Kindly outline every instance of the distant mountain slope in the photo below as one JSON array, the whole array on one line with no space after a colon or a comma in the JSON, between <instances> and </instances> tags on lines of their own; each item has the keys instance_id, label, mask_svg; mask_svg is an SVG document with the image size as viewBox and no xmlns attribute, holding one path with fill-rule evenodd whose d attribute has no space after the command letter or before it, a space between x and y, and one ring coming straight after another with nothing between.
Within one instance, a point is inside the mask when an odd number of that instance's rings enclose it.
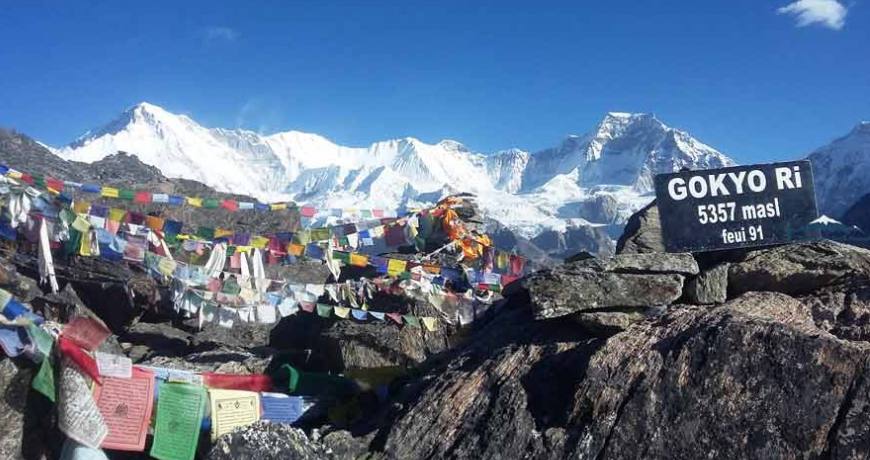
<instances>
[{"instance_id":1,"label":"distant mountain slope","mask_svg":"<svg viewBox=\"0 0 870 460\"><path fill-rule=\"evenodd\" d=\"M817 197L821 213L839 218L864 195L870 193L870 122L865 121L858 124L846 135L835 140L829 144L814 151L807 157L812 163Z\"/></svg>"}]
</instances>

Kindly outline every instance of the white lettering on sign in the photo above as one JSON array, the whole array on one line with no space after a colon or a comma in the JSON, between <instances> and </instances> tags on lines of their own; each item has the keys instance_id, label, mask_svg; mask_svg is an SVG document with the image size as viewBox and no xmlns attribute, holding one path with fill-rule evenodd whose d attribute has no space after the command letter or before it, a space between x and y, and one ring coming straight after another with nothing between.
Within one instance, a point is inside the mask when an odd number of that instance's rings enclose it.
<instances>
[{"instance_id":1,"label":"white lettering on sign","mask_svg":"<svg viewBox=\"0 0 870 460\"><path fill-rule=\"evenodd\" d=\"M673 200L680 201L690 197L699 199L722 196L741 195L748 191L756 193L764 192L767 188L768 179L763 170L744 171L692 176L688 180L678 177L671 178L667 185L668 193ZM774 174L777 190L802 188L803 184L801 176L800 166L775 168Z\"/></svg>"}]
</instances>

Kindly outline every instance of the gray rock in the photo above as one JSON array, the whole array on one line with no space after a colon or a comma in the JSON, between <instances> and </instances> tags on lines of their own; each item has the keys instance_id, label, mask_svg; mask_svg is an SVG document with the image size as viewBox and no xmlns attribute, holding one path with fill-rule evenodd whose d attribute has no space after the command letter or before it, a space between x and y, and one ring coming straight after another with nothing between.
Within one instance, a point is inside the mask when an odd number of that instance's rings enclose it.
<instances>
[{"instance_id":1,"label":"gray rock","mask_svg":"<svg viewBox=\"0 0 870 460\"><path fill-rule=\"evenodd\" d=\"M587 268L576 266L581 263L562 266L530 275L519 283L527 291L537 319L555 318L579 312L611 307L642 307L672 303L682 295L684 276L676 274L628 274L593 271Z\"/></svg>"},{"instance_id":2,"label":"gray rock","mask_svg":"<svg viewBox=\"0 0 870 460\"><path fill-rule=\"evenodd\" d=\"M206 457L213 460L277 460L281 459L302 460L318 460L335 458L318 443L311 441L303 430L283 424L273 424L266 422L258 422L252 425L237 429L219 438Z\"/></svg>"},{"instance_id":3,"label":"gray rock","mask_svg":"<svg viewBox=\"0 0 870 460\"><path fill-rule=\"evenodd\" d=\"M825 287L799 298L811 309L815 323L818 327L833 334L841 339L866 342L870 341L870 279L860 279L847 282L839 286Z\"/></svg>"},{"instance_id":4,"label":"gray rock","mask_svg":"<svg viewBox=\"0 0 870 460\"><path fill-rule=\"evenodd\" d=\"M386 322L372 321L364 322L325 319L315 315L301 314L284 318L272 332L271 347L281 350L311 350L315 360L325 366L319 370L334 372L342 372L349 369L363 369L398 366L409 367L418 365L432 355L443 351L450 346L449 338L454 329L442 320L438 331L430 332L424 329L407 326L400 327L390 321ZM391 300L395 303L389 306L382 302L372 302L381 311L411 311L418 316L440 317L438 311L423 302L409 304L409 299L383 295L384 302Z\"/></svg>"},{"instance_id":5,"label":"gray rock","mask_svg":"<svg viewBox=\"0 0 870 460\"><path fill-rule=\"evenodd\" d=\"M870 452L870 420L866 416L870 387L867 345L840 340L812 325L807 308L799 301L778 293L750 293L718 307L672 307L659 319L641 322L605 340L592 337L561 322L528 322L529 313L519 309L505 312L442 365L430 369L417 385L409 387L371 446L392 458L464 458L487 459L538 458L799 458L814 457L859 458Z\"/></svg>"},{"instance_id":6,"label":"gray rock","mask_svg":"<svg viewBox=\"0 0 870 460\"><path fill-rule=\"evenodd\" d=\"M798 295L807 294L824 287L844 282L849 279L866 278L870 275L870 251L857 247L825 240L817 242L782 246L754 251L747 255L744 261L731 264L729 270L728 289L730 298L749 291L774 291Z\"/></svg>"},{"instance_id":7,"label":"gray rock","mask_svg":"<svg viewBox=\"0 0 870 460\"><path fill-rule=\"evenodd\" d=\"M220 348L218 349L190 354L183 356L155 356L144 360L138 364L145 365L203 372L204 371L232 374L264 373L269 365L270 356L259 355L243 350Z\"/></svg>"},{"instance_id":8,"label":"gray rock","mask_svg":"<svg viewBox=\"0 0 870 460\"><path fill-rule=\"evenodd\" d=\"M661 252L666 252L662 238L661 227L659 219L659 212L654 201L631 216L626 223L624 231L617 242L616 249L617 254Z\"/></svg>"},{"instance_id":9,"label":"gray rock","mask_svg":"<svg viewBox=\"0 0 870 460\"><path fill-rule=\"evenodd\" d=\"M28 302L42 294L42 292L36 280L20 274L14 264L3 261L0 265L0 288L7 290L16 297L19 301Z\"/></svg>"},{"instance_id":10,"label":"gray rock","mask_svg":"<svg viewBox=\"0 0 870 460\"><path fill-rule=\"evenodd\" d=\"M727 299L728 269L730 264L724 263L703 272L696 276L689 279L686 284L685 292L688 303L699 304L699 305L724 303Z\"/></svg>"},{"instance_id":11,"label":"gray rock","mask_svg":"<svg viewBox=\"0 0 870 460\"><path fill-rule=\"evenodd\" d=\"M688 253L639 253L637 254L619 254L611 258L594 260L590 259L586 262L580 262L581 266L588 266L603 271L619 273L634 273L643 274L666 273L674 273L686 275L695 275L699 273L699 267L693 256Z\"/></svg>"},{"instance_id":12,"label":"gray rock","mask_svg":"<svg viewBox=\"0 0 870 460\"><path fill-rule=\"evenodd\" d=\"M30 381L32 380L33 372L29 370L20 370L9 358L0 359L0 387L3 397L0 401L0 422L3 432L0 436L0 458L20 458L22 453L22 443L27 396Z\"/></svg>"},{"instance_id":13,"label":"gray rock","mask_svg":"<svg viewBox=\"0 0 870 460\"><path fill-rule=\"evenodd\" d=\"M578 323L592 332L598 334L610 334L627 329L630 325L643 320L648 316L645 313L646 308L621 308L598 311L582 312L577 314L573 317Z\"/></svg>"}]
</instances>

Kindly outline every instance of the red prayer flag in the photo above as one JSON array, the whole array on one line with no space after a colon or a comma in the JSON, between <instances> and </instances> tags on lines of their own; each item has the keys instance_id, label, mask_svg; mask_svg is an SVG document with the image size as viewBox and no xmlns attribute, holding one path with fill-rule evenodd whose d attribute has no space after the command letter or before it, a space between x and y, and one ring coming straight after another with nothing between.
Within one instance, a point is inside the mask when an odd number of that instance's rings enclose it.
<instances>
[{"instance_id":1,"label":"red prayer flag","mask_svg":"<svg viewBox=\"0 0 870 460\"><path fill-rule=\"evenodd\" d=\"M380 209L373 209L372 211L372 215L376 218L380 218L384 217L384 211Z\"/></svg>"},{"instance_id":2,"label":"red prayer flag","mask_svg":"<svg viewBox=\"0 0 870 460\"><path fill-rule=\"evenodd\" d=\"M58 192L62 192L64 189L64 182L60 180L52 178L46 178L46 186L49 188Z\"/></svg>"},{"instance_id":3,"label":"red prayer flag","mask_svg":"<svg viewBox=\"0 0 870 460\"><path fill-rule=\"evenodd\" d=\"M136 192L134 196L134 202L139 203L151 203L152 199L151 194L150 192L139 191L141 192Z\"/></svg>"},{"instance_id":4,"label":"red prayer flag","mask_svg":"<svg viewBox=\"0 0 870 460\"><path fill-rule=\"evenodd\" d=\"M77 316L63 328L61 335L81 347L89 351L95 350L111 333L103 323L95 319L83 316Z\"/></svg>"},{"instance_id":5,"label":"red prayer flag","mask_svg":"<svg viewBox=\"0 0 870 460\"><path fill-rule=\"evenodd\" d=\"M71 360L86 374L91 378L98 383L102 381L99 372L98 367L95 360L85 352L75 343L62 336L58 339L58 345L60 352Z\"/></svg>"},{"instance_id":6,"label":"red prayer flag","mask_svg":"<svg viewBox=\"0 0 870 460\"><path fill-rule=\"evenodd\" d=\"M34 185L34 180L31 174L23 173L20 178L20 181L26 183L30 185Z\"/></svg>"},{"instance_id":7,"label":"red prayer flag","mask_svg":"<svg viewBox=\"0 0 870 460\"><path fill-rule=\"evenodd\" d=\"M402 324L402 316L400 313L394 312L392 313L386 313L387 318L388 317L400 325Z\"/></svg>"},{"instance_id":8,"label":"red prayer flag","mask_svg":"<svg viewBox=\"0 0 870 460\"><path fill-rule=\"evenodd\" d=\"M524 260L520 256L514 255L510 255L510 275L522 275L524 264Z\"/></svg>"},{"instance_id":9,"label":"red prayer flag","mask_svg":"<svg viewBox=\"0 0 870 460\"><path fill-rule=\"evenodd\" d=\"M228 374L224 374L209 372L202 373L204 385L210 388L241 390L260 392L271 391L273 386L271 377L263 374L248 374L244 375Z\"/></svg>"},{"instance_id":10,"label":"red prayer flag","mask_svg":"<svg viewBox=\"0 0 870 460\"><path fill-rule=\"evenodd\" d=\"M236 200L226 199L222 201L221 206L226 209L232 212L236 212L239 208L238 203Z\"/></svg>"},{"instance_id":11,"label":"red prayer flag","mask_svg":"<svg viewBox=\"0 0 870 460\"><path fill-rule=\"evenodd\" d=\"M308 206L303 206L300 210L300 214L304 217L314 217L316 213L316 209L314 207Z\"/></svg>"},{"instance_id":12,"label":"red prayer flag","mask_svg":"<svg viewBox=\"0 0 870 460\"><path fill-rule=\"evenodd\" d=\"M95 385L93 396L108 428L108 435L101 444L102 448L127 451L144 451L154 400L154 376L152 372L133 367L131 379L111 377L105 377L101 385Z\"/></svg>"}]
</instances>

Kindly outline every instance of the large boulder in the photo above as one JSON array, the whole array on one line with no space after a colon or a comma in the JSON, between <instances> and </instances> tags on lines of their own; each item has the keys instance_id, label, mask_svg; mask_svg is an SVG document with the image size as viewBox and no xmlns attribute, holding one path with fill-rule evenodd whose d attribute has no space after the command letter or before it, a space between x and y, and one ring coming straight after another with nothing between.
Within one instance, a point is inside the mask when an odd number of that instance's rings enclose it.
<instances>
[{"instance_id":1,"label":"large boulder","mask_svg":"<svg viewBox=\"0 0 870 460\"><path fill-rule=\"evenodd\" d=\"M870 345L843 341L815 327L804 303L780 293L750 293L716 308L686 306L672 307L658 319L640 322L606 340L590 336L566 322L533 321L530 309L516 308L502 315L442 365L434 367L415 385L409 386L371 447L393 458L697 458L714 456L728 458L861 457L870 452L870 421L864 412L870 403L870 381L862 377L869 369Z\"/></svg>"},{"instance_id":2,"label":"large boulder","mask_svg":"<svg viewBox=\"0 0 870 460\"><path fill-rule=\"evenodd\" d=\"M867 278L870 274L870 251L850 245L825 240L817 242L788 245L751 251L742 262L730 264L728 284L729 297L734 297L749 291L775 291L790 294L807 294L824 287L842 283L849 279Z\"/></svg>"},{"instance_id":3,"label":"large boulder","mask_svg":"<svg viewBox=\"0 0 870 460\"><path fill-rule=\"evenodd\" d=\"M340 319L327 319L311 314L300 313L283 319L271 332L270 347L279 350L305 350L311 353L320 366L315 369L337 373L352 369L365 369L391 367L413 367L425 361L429 356L442 352L450 346L450 334L454 331L453 327L441 320L436 331L429 331L424 328L405 325L399 326L391 320L384 322L373 320L364 323ZM395 304L395 311L411 312L415 315L440 317L439 312L431 306L404 299ZM303 364L294 361L294 366Z\"/></svg>"},{"instance_id":4,"label":"large boulder","mask_svg":"<svg viewBox=\"0 0 870 460\"><path fill-rule=\"evenodd\" d=\"M699 268L690 254L661 254L631 254L619 255L609 259L586 259L540 271L525 277L518 285L507 291L507 295L518 295L519 291L528 296L538 319L554 318L580 312L589 312L616 307L650 307L669 304L681 297L685 275L697 275Z\"/></svg>"},{"instance_id":5,"label":"large boulder","mask_svg":"<svg viewBox=\"0 0 870 460\"><path fill-rule=\"evenodd\" d=\"M624 231L617 242L616 249L616 254L633 253L665 252L658 209L654 201L631 216L626 223Z\"/></svg>"}]
</instances>

